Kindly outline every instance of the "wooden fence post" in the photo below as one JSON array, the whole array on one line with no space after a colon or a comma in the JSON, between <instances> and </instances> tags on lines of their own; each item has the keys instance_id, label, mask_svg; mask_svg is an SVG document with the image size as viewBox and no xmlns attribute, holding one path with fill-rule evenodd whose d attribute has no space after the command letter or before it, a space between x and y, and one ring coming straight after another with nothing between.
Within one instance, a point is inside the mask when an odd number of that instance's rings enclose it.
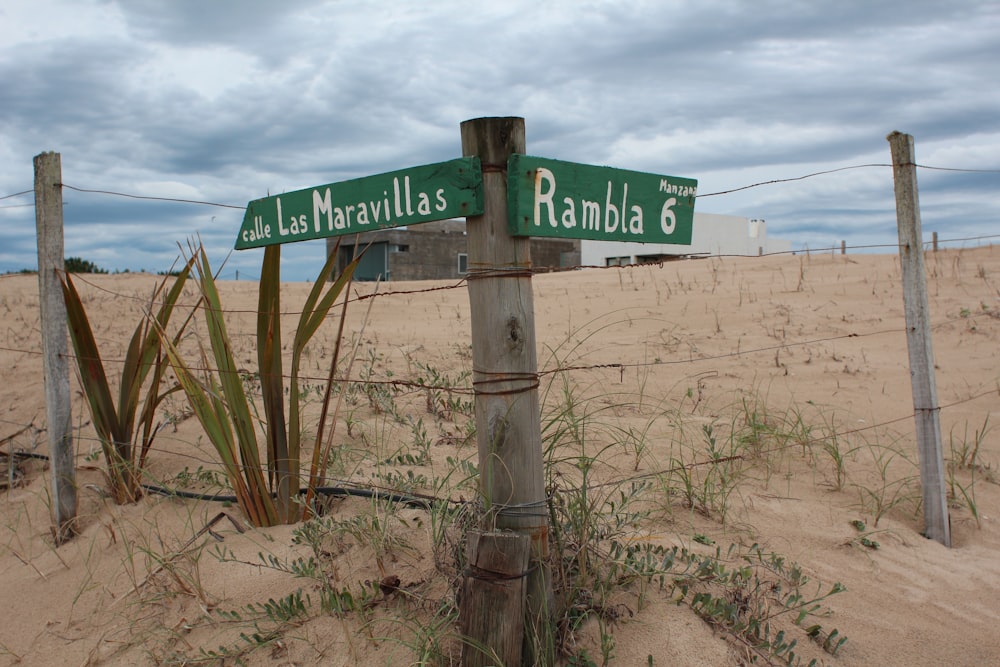
<instances>
[{"instance_id":1,"label":"wooden fence post","mask_svg":"<svg viewBox=\"0 0 1000 667\"><path fill-rule=\"evenodd\" d=\"M478 156L482 162L484 194L484 215L467 218L468 270L477 435L479 458L480 486L492 528L525 533L530 539L531 568L525 575L527 587L523 664L546 665L555 661L551 638L552 592L548 553L548 508L545 494L529 237L512 237L507 230L507 160L512 153L525 153L525 134L523 118L479 118L461 123L462 156Z\"/></svg>"},{"instance_id":2,"label":"wooden fence post","mask_svg":"<svg viewBox=\"0 0 1000 667\"><path fill-rule=\"evenodd\" d=\"M526 580L530 559L530 539L526 534L514 532L488 532L470 531L467 544L468 568L463 584L461 628L463 635L474 640L463 643L461 664L465 667L513 666L522 664L524 641L524 614L526 594Z\"/></svg>"},{"instance_id":3,"label":"wooden fence post","mask_svg":"<svg viewBox=\"0 0 1000 667\"><path fill-rule=\"evenodd\" d=\"M938 232L935 230L932 234L932 249L934 253L938 252Z\"/></svg>"},{"instance_id":4,"label":"wooden fence post","mask_svg":"<svg viewBox=\"0 0 1000 667\"><path fill-rule=\"evenodd\" d=\"M923 247L919 209L913 136L894 132L887 136L892 156L899 242L899 250L903 281L905 318L915 417L926 536L946 546L951 547L950 522L948 513L940 425L940 410L937 400Z\"/></svg>"},{"instance_id":5,"label":"wooden fence post","mask_svg":"<svg viewBox=\"0 0 1000 667\"><path fill-rule=\"evenodd\" d=\"M63 212L61 161L59 153L47 152L34 157L35 178L34 182L38 260L39 298L44 382L52 490L51 514L53 534L58 545L74 535L77 504L74 449L72 440L69 371L67 348L67 319L59 273L64 270Z\"/></svg>"}]
</instances>

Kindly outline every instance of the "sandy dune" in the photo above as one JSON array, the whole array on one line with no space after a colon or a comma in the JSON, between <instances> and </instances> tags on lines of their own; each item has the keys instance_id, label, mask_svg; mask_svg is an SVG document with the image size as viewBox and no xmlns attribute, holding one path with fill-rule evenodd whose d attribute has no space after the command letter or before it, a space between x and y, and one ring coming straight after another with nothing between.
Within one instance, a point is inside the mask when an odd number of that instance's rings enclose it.
<instances>
[{"instance_id":1,"label":"sandy dune","mask_svg":"<svg viewBox=\"0 0 1000 667\"><path fill-rule=\"evenodd\" d=\"M540 369L581 368L542 375L543 417L552 444L557 414L571 402L584 433L576 442L562 435L551 456L550 480L569 489L579 481L582 460L592 460L593 497L613 499L634 480L649 483L641 498L616 512L647 511L613 535L620 544L680 546L739 567L754 544L809 576L802 595L847 587L822 601L821 639L834 628L849 641L831 656L784 614L772 617L795 640L802 665L1000 665L1000 485L1000 393L1000 251L988 246L926 255L945 458L952 463L952 549L921 537L922 519L899 269L895 256L825 254L680 262L657 266L538 275L533 279ZM80 535L56 549L49 533L47 471L41 459L0 457L6 483L0 494L0 665L215 664L220 650L251 664L419 664L421 646L458 658L448 610L457 571L452 553L458 524L435 549L436 521L427 510L354 498L331 502L327 526L336 525L315 553L294 526L239 531L225 518L198 534L220 511L241 522L240 509L220 503L149 496L134 505L116 506L105 496L104 462L74 376L73 408L78 460ZM458 499L475 497L474 484L457 461L477 462L464 393L436 396L404 384L348 390L337 424L331 479ZM471 367L468 296L464 288L419 292L448 283L394 283L379 289L407 292L351 304L346 336L359 343L352 379L412 380L468 388ZM612 665L738 665L751 655L745 643L703 620L672 587L637 580L618 583L565 644L580 664L602 664L601 632ZM5 452L47 453L35 276L0 277L0 434ZM164 427L151 454L148 482L215 493L218 458L180 393L164 403ZM157 277L135 275L81 276L80 286L105 359L120 359ZM256 283L227 282L220 285L238 362L253 370ZM332 355L336 322L323 327L305 357L308 432L315 428L320 387ZM294 576L291 562L314 554L327 584L371 599L343 615L320 610L320 580ZM263 607L300 589L310 600L305 613L277 623ZM298 309L310 286L288 283L282 295L285 311ZM192 360L205 337L199 315L183 347ZM607 541L590 545L595 571L612 548ZM735 455L729 465L684 466L717 458L712 452ZM375 594L379 580L395 576L401 583ZM685 493L683 471L698 488Z\"/></svg>"}]
</instances>

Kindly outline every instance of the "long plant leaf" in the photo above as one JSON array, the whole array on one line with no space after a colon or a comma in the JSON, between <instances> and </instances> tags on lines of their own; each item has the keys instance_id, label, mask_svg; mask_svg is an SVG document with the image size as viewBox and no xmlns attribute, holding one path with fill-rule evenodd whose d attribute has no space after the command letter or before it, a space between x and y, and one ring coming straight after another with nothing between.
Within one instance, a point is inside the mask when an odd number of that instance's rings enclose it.
<instances>
[{"instance_id":1,"label":"long plant leaf","mask_svg":"<svg viewBox=\"0 0 1000 667\"><path fill-rule=\"evenodd\" d=\"M110 466L116 455L114 445L118 437L118 417L102 359L81 299L70 274L65 274L62 284L70 335L73 344L82 386L90 407L92 419L107 460Z\"/></svg>"},{"instance_id":2,"label":"long plant leaf","mask_svg":"<svg viewBox=\"0 0 1000 667\"><path fill-rule=\"evenodd\" d=\"M160 424L155 424L158 406L170 395L182 389L178 383L160 393L154 393L152 389L161 386L166 370L170 365L161 350L157 355L154 364L153 376L150 385L151 391L147 393L140 416L140 422L142 429L138 454L132 453L136 461L136 470L145 470L148 454L157 433ZM175 337L174 344L176 345L179 338Z\"/></svg>"},{"instance_id":3,"label":"long plant leaf","mask_svg":"<svg viewBox=\"0 0 1000 667\"><path fill-rule=\"evenodd\" d=\"M321 470L327 457L324 442L324 433L335 376L339 360L348 303L346 296L343 301L334 351L324 392L320 417L317 429L309 472L307 490L304 504L304 519L309 516L318 482L321 477ZM337 279L327 296L332 296L327 304L325 299L320 308L323 314L322 318L315 320L317 324L327 316L337 296L350 286L356 269L364 253L364 251L348 264ZM330 273L332 263L329 259L320 277L324 282ZM343 391L338 394L338 410L344 395ZM300 324L300 329L309 332L309 324ZM331 256L337 257L339 248L339 242ZM307 319L304 309L302 320Z\"/></svg>"},{"instance_id":4,"label":"long plant leaf","mask_svg":"<svg viewBox=\"0 0 1000 667\"><path fill-rule=\"evenodd\" d=\"M298 463L301 455L300 393L298 389L301 358L306 346L325 320L334 304L350 283L361 257L350 262L331 285L327 278L335 267L338 253L334 252L330 254L310 292L301 313L293 344L291 382L293 387L290 409L290 418L291 430L289 440L290 457ZM315 442L316 449L320 449L320 442Z\"/></svg>"},{"instance_id":5,"label":"long plant leaf","mask_svg":"<svg viewBox=\"0 0 1000 667\"><path fill-rule=\"evenodd\" d=\"M254 447L248 447L240 453L244 458L244 463L260 470L259 455L257 451L253 421L239 371L235 363L230 341L222 313L221 301L208 260L207 255L202 247L200 251L200 258L196 265L199 275L200 286L205 300L205 315L214 362L223 396L229 408L238 443L243 447L245 443L253 443Z\"/></svg>"},{"instance_id":6,"label":"long plant leaf","mask_svg":"<svg viewBox=\"0 0 1000 667\"><path fill-rule=\"evenodd\" d=\"M130 340L120 376L118 402L114 403L105 368L80 296L70 275L66 274L62 284L68 319L82 384L108 466L109 480L113 496L118 503L130 502L141 496L141 473L154 434L151 423L163 395L158 391L163 374L157 371L147 387L143 410L143 433L137 456L135 438L136 416L142 390L151 369L157 366L156 360L160 357L159 335L151 330L146 317L139 323ZM161 303L157 317L158 324L165 329L190 270L190 261L182 270ZM151 302L155 303L164 293L166 278L155 287Z\"/></svg>"},{"instance_id":7,"label":"long plant leaf","mask_svg":"<svg viewBox=\"0 0 1000 667\"><path fill-rule=\"evenodd\" d=\"M280 283L280 245L272 245L265 248L259 290L257 333L258 363L266 427L269 479L276 494L277 510L282 521L295 522L294 502L297 492L298 462L290 456L284 408L284 385L281 340Z\"/></svg>"},{"instance_id":8,"label":"long plant leaf","mask_svg":"<svg viewBox=\"0 0 1000 667\"><path fill-rule=\"evenodd\" d=\"M221 301L206 253L203 247L192 253L198 255L195 265L204 302L204 307L211 348L218 381L218 388L214 390L212 400L215 412L230 422L239 454L239 476L247 488L245 511L256 525L274 525L278 519L268 486L262 471L257 439L250 407L239 371L235 363L230 340L225 326ZM229 446L224 440L216 446Z\"/></svg>"},{"instance_id":9,"label":"long plant leaf","mask_svg":"<svg viewBox=\"0 0 1000 667\"><path fill-rule=\"evenodd\" d=\"M258 366L264 405L263 413L267 454L266 468L262 467L250 401L235 363L222 312L221 301L204 248L191 251L201 290L215 373L209 373L204 383L199 383L179 356L176 343L163 342L163 346L195 413L218 452L242 507L251 521L257 525L272 525L278 521L293 522L299 519L298 502L301 434L299 376L301 358L306 346L352 278L360 258L352 261L331 285L327 280L336 260L336 253L331 255L309 293L302 311L292 348L292 364L289 417L285 421L280 312L280 245L266 247L261 274L257 328ZM205 358L202 365L209 367L209 360Z\"/></svg>"},{"instance_id":10,"label":"long plant leaf","mask_svg":"<svg viewBox=\"0 0 1000 667\"><path fill-rule=\"evenodd\" d=\"M266 514L259 511L260 504L253 499L251 492L243 477L239 456L239 452L225 408L218 398L218 388L216 384L209 391L203 387L181 357L173 341L163 339L163 346L178 381L186 396L194 414L203 428L209 440L215 447L238 502L252 524L259 526L268 525ZM203 350L203 362L207 368L208 360Z\"/></svg>"},{"instance_id":11,"label":"long plant leaf","mask_svg":"<svg viewBox=\"0 0 1000 667\"><path fill-rule=\"evenodd\" d=\"M135 416L140 403L140 391L149 373L161 365L156 362L161 356L160 336L147 319L136 329L131 340L123 369L120 389L119 406L122 422L131 428L135 421ZM166 279L158 284L151 298L151 303L161 300L154 320L160 328L165 329L190 274L193 259L189 259L183 268L178 272L170 290L165 293ZM151 398L155 403L159 403L159 391L149 391L147 395L147 404ZM154 389L158 387L158 383L151 385ZM158 379L163 377L154 373ZM144 439L143 446L148 448Z\"/></svg>"},{"instance_id":12,"label":"long plant leaf","mask_svg":"<svg viewBox=\"0 0 1000 667\"><path fill-rule=\"evenodd\" d=\"M155 335L157 348L153 368L153 378L150 383L150 388L160 388L167 369L171 366L163 353L159 338L161 330L165 330L167 322L182 293L184 285L189 277L196 257L192 255L178 275L178 280L174 284L167 296L156 320L156 325L150 335ZM137 468L141 470L145 468L145 462L159 426L154 426L156 410L168 396L182 389L180 385L176 383L162 393L147 393L140 419L143 427ZM203 297L188 313L184 321L177 327L173 337L173 346L178 346L188 326L193 319L198 308L203 303Z\"/></svg>"}]
</instances>

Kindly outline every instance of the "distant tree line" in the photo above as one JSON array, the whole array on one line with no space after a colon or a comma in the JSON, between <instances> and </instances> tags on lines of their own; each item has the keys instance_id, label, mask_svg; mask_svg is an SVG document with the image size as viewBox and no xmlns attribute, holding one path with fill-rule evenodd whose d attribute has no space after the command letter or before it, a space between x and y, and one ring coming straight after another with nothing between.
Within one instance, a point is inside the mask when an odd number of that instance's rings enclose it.
<instances>
[{"instance_id":1,"label":"distant tree line","mask_svg":"<svg viewBox=\"0 0 1000 667\"><path fill-rule=\"evenodd\" d=\"M108 271L99 267L91 261L76 257L69 257L64 260L64 267L66 272L73 273L107 274Z\"/></svg>"},{"instance_id":2,"label":"distant tree line","mask_svg":"<svg viewBox=\"0 0 1000 667\"><path fill-rule=\"evenodd\" d=\"M64 259L64 268L67 273L75 273L106 274L109 272L99 267L94 263L88 260L85 260L79 257L70 257ZM5 273L33 274L37 273L37 269L24 268L17 271L9 271Z\"/></svg>"},{"instance_id":3,"label":"distant tree line","mask_svg":"<svg viewBox=\"0 0 1000 667\"><path fill-rule=\"evenodd\" d=\"M94 262L77 257L69 257L64 259L64 268L67 273L109 274L109 271L98 266ZM22 274L36 274L38 269L32 269L24 268L17 271L6 271L7 274L15 273ZM158 271L156 275L162 275L177 276L181 272L178 270L170 270L168 271ZM116 268L115 273L130 273L130 269L118 270ZM139 272L145 272L144 269Z\"/></svg>"}]
</instances>

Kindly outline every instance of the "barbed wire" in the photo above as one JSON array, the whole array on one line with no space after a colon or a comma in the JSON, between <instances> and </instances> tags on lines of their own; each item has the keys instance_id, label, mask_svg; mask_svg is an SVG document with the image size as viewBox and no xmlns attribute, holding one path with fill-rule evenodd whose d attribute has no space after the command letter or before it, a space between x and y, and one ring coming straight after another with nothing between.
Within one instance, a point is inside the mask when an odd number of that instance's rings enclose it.
<instances>
[{"instance_id":1,"label":"barbed wire","mask_svg":"<svg viewBox=\"0 0 1000 667\"><path fill-rule=\"evenodd\" d=\"M767 185L799 181L819 176L850 170L869 168L880 168L893 167L892 163L871 163L867 164L854 165L815 172L795 177L769 180L718 192L697 195L697 198L708 197L729 194ZM901 163L901 166L912 166L923 169L954 172L977 173L1000 173L1000 169L969 169L931 166L914 163Z\"/></svg>"},{"instance_id":2,"label":"barbed wire","mask_svg":"<svg viewBox=\"0 0 1000 667\"><path fill-rule=\"evenodd\" d=\"M739 187L721 191L695 195L699 198L724 195L768 185L799 181L844 171L871 168L890 168L894 165L890 163L868 163L846 166L813 172L798 176L762 181ZM182 198L139 195L109 190L85 188L74 186L64 183L59 183L62 187L83 193L90 193L144 200L148 200L195 204L245 210L246 206L227 204ZM903 163L899 166L913 166L919 169L964 173L1000 173L1000 169L979 169L928 165L917 163ZM0 196L1 200L32 194L34 190L25 190L16 193Z\"/></svg>"},{"instance_id":3,"label":"barbed wire","mask_svg":"<svg viewBox=\"0 0 1000 667\"><path fill-rule=\"evenodd\" d=\"M555 374L607 369L617 370L623 373L627 369L702 363L783 350L846 339L858 339L890 334L901 334L906 332L905 327L858 333L854 332L797 341L785 341L777 344L682 359L659 359L643 362L612 362L563 366L540 370L536 374L536 379ZM477 391L473 385L438 384L425 382L419 379L393 378L334 378L333 382L338 385L389 386L399 390L448 392L459 395L475 395ZM931 325L931 329L938 329L953 323L967 321L973 316L969 314L945 319ZM36 356L42 356L42 349L31 350L0 345L0 351ZM326 382L330 379L329 375L317 376L306 374L298 374L299 382ZM188 366L189 370L201 373L222 373L227 371L212 367ZM124 359L102 357L102 363L125 363ZM235 373L241 376L254 376L252 372L245 369L236 369ZM66 357L75 360L79 358L73 352L67 352ZM292 376L286 373L279 376L284 380L291 380Z\"/></svg>"},{"instance_id":4,"label":"barbed wire","mask_svg":"<svg viewBox=\"0 0 1000 667\"><path fill-rule=\"evenodd\" d=\"M923 165L918 163L914 163L913 166L923 169L931 170L968 173L1000 173L1000 169L983 169L961 168L943 167L937 166Z\"/></svg>"},{"instance_id":5,"label":"barbed wire","mask_svg":"<svg viewBox=\"0 0 1000 667\"><path fill-rule=\"evenodd\" d=\"M623 486L632 483L640 482L702 467L736 461L744 461L803 447L800 440L790 439L782 444L755 450L752 457L740 454L709 458L647 472L634 474L602 482L586 484L584 488L588 491L595 491L602 488ZM811 433L807 444L812 445L876 429L882 429L914 418L914 412L873 424L814 437ZM21 427L17 432L0 438L0 444L7 445L28 430L33 430L38 434L45 430L34 425L34 421L28 424L23 424L6 419L0 419L0 423ZM978 400L987 396L1000 395L1000 385L994 389L985 391L939 406L938 410L945 410ZM15 449L6 451L0 450L0 455L11 459L19 457L49 460L47 455ZM219 464L216 459L207 459L191 454L169 451L161 451L165 454L211 466ZM391 487L374 484L369 481L333 480L338 483L390 492L399 491ZM438 502L477 502L473 501L456 501L449 497L436 496L432 494L414 494L424 500ZM75 437L77 442L102 443L98 437L82 435L79 431ZM250 468L241 462L234 462L235 467L242 472ZM204 500L214 500L217 498L200 498Z\"/></svg>"},{"instance_id":6,"label":"barbed wire","mask_svg":"<svg viewBox=\"0 0 1000 667\"><path fill-rule=\"evenodd\" d=\"M791 182L804 180L815 177L843 171L875 167L892 167L892 164L882 163L872 163L868 164L853 165L815 172L799 176L779 179L775 179L759 182L744 186L716 192L703 194L698 194L696 198L702 198L729 194L763 186L767 185Z\"/></svg>"},{"instance_id":7,"label":"barbed wire","mask_svg":"<svg viewBox=\"0 0 1000 667\"><path fill-rule=\"evenodd\" d=\"M741 454L722 457L718 457L675 466L645 473L641 473L587 486L587 490L595 490L603 487L624 485L708 465L714 465L736 460L747 461L748 457ZM825 442L875 429L882 429L895 424L914 419L914 412L896 418L864 426L814 437L810 434L809 445ZM754 450L754 458L803 447L801 441L790 441L780 445ZM1000 395L1000 385L996 388L939 406L940 411L972 402L989 395Z\"/></svg>"},{"instance_id":8,"label":"barbed wire","mask_svg":"<svg viewBox=\"0 0 1000 667\"><path fill-rule=\"evenodd\" d=\"M886 330L861 334L853 333L804 341L790 342L748 350L741 350L696 359L672 360L638 363L614 363L590 365L579 365L540 371L539 376L555 373L604 368L611 368L623 370L627 368L701 362L771 351L847 338L877 335L901 330ZM467 285L467 279L461 278L454 284L409 290L376 291L368 294L356 293L349 301L357 302L384 296L410 295L461 288ZM533 273L544 273L568 271L583 269L626 269L656 265L663 266L665 262L661 261L609 266L593 265L579 265L567 267L548 267L529 269ZM186 199L135 195L105 190L84 189L66 184L62 185L73 190L143 199L149 199L240 208L236 206ZM747 186L743 188L804 179L850 169L891 166L887 164L867 164L832 169L787 179L777 179ZM472 392L471 388L443 387L396 379L383 382L398 387ZM106 288L78 274L74 274L77 280L117 298L128 298L148 303L148 299L141 296L124 294ZM827 248L781 251L759 254L757 258L781 255L835 252L839 247L832 246ZM842 252L848 249L898 248L898 244L870 244L849 246L842 244L839 248ZM998 238L998 234L938 240L939 244ZM973 170L923 165L915 165L921 168L954 171L1000 173L1000 170ZM730 254L706 255L707 258L744 258L753 256ZM40 351L0 347L6 351L41 355ZM225 313L257 314L257 310L221 309ZM0 197L4 199L29 194L34 191L29 190ZM302 311L283 311L282 315L300 315ZM303 377L304 381L326 379ZM339 382L358 382L359 380L344 379ZM205 371L214 369L195 369ZM927 245L933 242L923 242Z\"/></svg>"},{"instance_id":9,"label":"barbed wire","mask_svg":"<svg viewBox=\"0 0 1000 667\"><path fill-rule=\"evenodd\" d=\"M838 250L877 247L898 247L898 243L878 245L847 245L792 251L785 251L756 255L719 254L707 256L701 259L726 258L751 259L792 254L797 255L824 254ZM576 265L568 267L546 267L534 270L534 274L556 273L586 269L616 270L657 267L662 268L673 263L673 260L664 260L617 265ZM356 291L354 298L349 298L348 303L359 302L374 298L386 296L414 295L461 288L467 286L467 279L461 278L452 284L408 290L375 291L368 294L362 294ZM103 293L109 294L117 299L125 299L142 302L144 306L155 307L163 302L150 301L149 297L135 294L126 294L106 287L87 277L93 274L79 273L72 273L73 279ZM944 239L938 239L937 244L942 245L951 243L1000 238L1000 234ZM241 309L221 308L213 311L223 314L260 314L256 309ZM180 302L174 305L181 307L199 307L209 309L200 299L196 304ZM303 312L296 310L281 311L281 316L299 316ZM5 274L1 277L12 278L26 273L22 272ZM242 334L234 331L233 336L255 335L251 333ZM934 242L929 240L923 244L929 246Z\"/></svg>"},{"instance_id":10,"label":"barbed wire","mask_svg":"<svg viewBox=\"0 0 1000 667\"><path fill-rule=\"evenodd\" d=\"M534 275L570 272L586 269L613 270L644 268L655 266L662 268L668 264L681 259L759 259L778 256L822 254L839 251L879 248L899 248L898 244L866 244L823 247L819 248L769 252L756 255L726 254L710 254L674 259L660 259L656 261L609 265L588 265L584 264L561 267L531 267L524 270ZM462 277L452 284L406 290L377 291L367 294L361 294L356 289L354 297L348 299L348 303L355 303L379 297L412 295L463 288L468 284L467 278ZM150 302L147 297L120 293L105 287L87 278L91 274L73 273L73 279L95 289L120 298L140 301L147 305L158 306L162 302ZM990 240L1000 238L1000 234L994 234L936 240L939 246L960 242ZM218 312L226 314L257 314L257 309L238 309L222 308ZM280 312L282 316L301 316L302 311L288 310ZM935 241L924 241L923 245L927 247L932 245ZM181 302L177 306L188 307L192 305ZM5 274L1 277L10 277L21 273Z\"/></svg>"},{"instance_id":11,"label":"barbed wire","mask_svg":"<svg viewBox=\"0 0 1000 667\"><path fill-rule=\"evenodd\" d=\"M569 272L584 269L612 270L641 268L655 266L662 268L667 265L680 260L726 259L745 259L749 260L788 255L796 256L800 255L804 256L849 250L883 248L900 248L898 243L870 244L849 245L767 252L756 255L731 253L699 253L690 255L666 256L647 261L624 264L598 265L576 265L565 267L550 267L527 269L536 275ZM948 239L937 239L938 245L961 242L1000 238L1000 234ZM934 240L921 242L925 248L934 244Z\"/></svg>"},{"instance_id":12,"label":"barbed wire","mask_svg":"<svg viewBox=\"0 0 1000 667\"><path fill-rule=\"evenodd\" d=\"M0 200L4 200L35 193L33 189L29 189L31 190L26 190L6 195L0 196Z\"/></svg>"},{"instance_id":13,"label":"barbed wire","mask_svg":"<svg viewBox=\"0 0 1000 667\"><path fill-rule=\"evenodd\" d=\"M848 333L807 340L782 342L778 344L695 358L564 366L543 370L537 373L538 377L559 373L610 368L623 371L629 368L709 362L722 359L773 351L852 338L859 338L904 332L905 329L894 328L860 333ZM388 385L400 390L412 392L431 390L448 392L461 395L475 395L475 387L426 383L418 380L396 379L377 380L344 378L335 381L342 384ZM699 195L703 197L719 196L768 185L797 181L854 169L893 167L885 163L872 163L825 170L795 177L763 181L732 189ZM82 188L62 183L62 187L79 192L138 199L219 207L244 210L243 206L180 198L138 195L108 190ZM625 484L700 466L711 465L744 458L737 455L709 459L593 485L588 488ZM410 290L375 291L366 295L358 292L349 301L362 301L378 297L408 295L462 288L468 284L463 277L453 284ZM791 250L762 253L756 257L767 257L878 248L898 248L899 244L870 244L849 246L844 244L827 248ZM817 442L893 425L913 418L913 412L899 417L817 438ZM627 269L665 263L661 261L612 266L580 265L569 267L531 269L530 273L535 274L584 269ZM938 406L939 410L950 409L1000 392L1000 387ZM940 171L974 173L1000 173L993 169L966 169L914 164L917 168ZM19 433L0 439L5 444L29 429L41 430L33 424L22 424L6 419L0 419L0 423L21 427ZM131 298L148 303L143 297L120 294L74 274L82 282L120 298ZM937 244L944 244L1000 238L1000 234L939 240ZM168 451L164 453L210 465L218 462L212 459L203 459L194 455ZM41 356L41 350L26 350L0 346L0 350ZM707 258L745 258L754 256L721 253L703 255ZM769 453L802 446L798 443L788 443L762 451ZM0 201L31 194L33 190L0 196ZM327 376L300 376L301 381L327 381ZM936 323L935 328L967 318L959 317ZM90 436L77 437L81 440L100 443L100 439ZM256 310L221 310L232 313L256 313ZM0 209L28 207L34 204L1 206ZM282 315L299 315L300 311L287 311ZM202 372L219 370L192 368ZM0 451L3 455L12 456L10 452ZM924 241L925 246L934 242Z\"/></svg>"},{"instance_id":14,"label":"barbed wire","mask_svg":"<svg viewBox=\"0 0 1000 667\"><path fill-rule=\"evenodd\" d=\"M754 259L790 255L794 256L803 255L834 253L841 251L886 248L899 248L899 243L885 243L883 244L854 244L767 252L756 255L729 253L702 253L627 264L601 265L580 264L563 267L530 267L523 270L534 275L569 272L587 269L612 270L657 266L662 267L672 262L687 259ZM409 290L393 290L368 294L358 294L348 302L358 302L378 297L408 295L462 288L467 285L467 278L461 277L454 284ZM146 297L117 293L82 277L91 274L73 273L74 279L85 283L98 290L126 299L148 301ZM940 246L962 242L991 240L1000 238L1000 233L974 236L937 239L936 243ZM25 274L36 274L36 270L23 270L0 274L0 278L7 278ZM224 309L219 312L238 314L256 313L256 310L244 309ZM301 311L281 311L283 316L301 315ZM925 249L933 245L935 240L921 241ZM246 280L253 281L259 280L259 276L249 273ZM134 272L126 271L107 275L128 275ZM158 305L158 301L151 305Z\"/></svg>"},{"instance_id":15,"label":"barbed wire","mask_svg":"<svg viewBox=\"0 0 1000 667\"><path fill-rule=\"evenodd\" d=\"M466 278L462 278L453 284L408 290L392 290L384 292L376 291L369 294L362 294L356 291L354 298L348 298L348 303L355 303L378 297L409 295L456 289L464 287L467 283ZM118 298L140 301L145 305L156 306L162 305L163 302L150 301L148 297L137 295L124 294L105 287L85 277L90 274L72 273L73 280L87 285L97 290ZM202 303L200 307L223 314L260 314L257 309L235 309L229 308L213 309ZM291 310L283 310L279 314L284 317L301 315L303 311ZM193 307L190 303L178 302L175 306L186 307ZM343 301L338 301L337 305L342 305Z\"/></svg>"},{"instance_id":16,"label":"barbed wire","mask_svg":"<svg viewBox=\"0 0 1000 667\"><path fill-rule=\"evenodd\" d=\"M812 248L806 247L802 249L767 252L756 256L730 253L709 254L703 257L707 259L716 258L738 258L769 257L785 255L805 255L827 253L840 251L866 249L893 248L900 249L900 243L885 243L879 244L844 245ZM939 245L971 241L979 241L1000 238L1000 234L991 234L975 236L945 239L940 239L936 241ZM933 245L935 240L921 242L925 248Z\"/></svg>"},{"instance_id":17,"label":"barbed wire","mask_svg":"<svg viewBox=\"0 0 1000 667\"><path fill-rule=\"evenodd\" d=\"M779 344L687 359L674 359L635 363L614 362L600 364L576 365L543 370L538 373L539 377L555 373L600 369L605 368L616 369L622 372L626 369L662 365L672 365L703 362L773 351L850 338L857 338L890 333L901 333L904 329L888 329L880 331L857 333L856 332L800 341L785 341ZM412 380L395 379L382 381L374 381L369 378L366 383L392 385L397 389L450 391L456 393L474 394L470 387L458 387L450 385L435 385ZM384 293L377 292L370 294L357 296L354 300L362 300L381 295L393 295L419 293L461 287L465 282L460 280L457 284L416 290L401 290ZM118 298L126 297L146 301L143 297L127 295L105 288L91 281L85 279L81 281ZM1 346L1 350L30 355L40 355L42 351ZM362 379L343 378L336 381L341 384L356 383L365 383ZM936 328L965 318L959 317L945 320L932 325ZM302 381L325 381L325 377L301 376ZM226 311L257 314L255 310ZM218 371L210 368L195 368L202 372ZM122 363L122 360L105 359L106 362ZM619 266L594 268L629 268Z\"/></svg>"},{"instance_id":18,"label":"barbed wire","mask_svg":"<svg viewBox=\"0 0 1000 667\"><path fill-rule=\"evenodd\" d=\"M148 200L202 205L242 210L246 210L246 206L233 205L199 200L195 200L180 198L131 194L127 193L105 190L82 188L63 183L56 183L61 187L83 193L94 193L121 197L142 200Z\"/></svg>"},{"instance_id":19,"label":"barbed wire","mask_svg":"<svg viewBox=\"0 0 1000 667\"><path fill-rule=\"evenodd\" d=\"M175 197L143 195L104 189L85 188L64 183L58 183L61 187L83 193L100 194L125 198L191 204L245 210L245 206ZM891 163L869 163L841 167L813 172L799 176L762 181L731 189L716 192L696 195L701 198L723 195L768 185L798 181L849 170L892 167ZM940 171L970 173L1000 173L1000 169L979 169L948 167L910 163L917 168ZM581 268L609 268L600 266L579 265L574 267L532 268L526 269L532 273L565 271ZM868 249L898 247L898 244L869 244L852 246L851 249ZM758 256L769 256L809 252L808 248L804 250L793 250L764 253ZM727 254L695 253L692 257L708 256L713 257L742 257L747 255ZM22 191L0 196L0 200L33 194L34 190ZM28 207L35 204L26 204L0 207L0 209ZM367 295L358 300L374 298L374 295ZM980 239L991 238L1000 235L977 237ZM811 252L821 252L826 249L816 249ZM451 289L446 286L432 289ZM963 240L977 240L976 236Z\"/></svg>"}]
</instances>

